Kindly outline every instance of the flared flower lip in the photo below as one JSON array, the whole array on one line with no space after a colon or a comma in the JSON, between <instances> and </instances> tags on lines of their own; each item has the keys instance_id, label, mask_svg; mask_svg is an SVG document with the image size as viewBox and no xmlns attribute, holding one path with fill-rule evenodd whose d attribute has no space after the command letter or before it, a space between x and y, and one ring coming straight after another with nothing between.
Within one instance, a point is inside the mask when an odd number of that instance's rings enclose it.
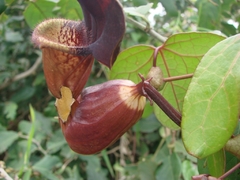
<instances>
[{"instance_id":1,"label":"flared flower lip","mask_svg":"<svg viewBox=\"0 0 240 180\"><path fill-rule=\"evenodd\" d=\"M79 55L81 51L81 55L87 55L91 54L91 51L89 47L89 44L87 44L83 46L74 46L66 44L61 43L56 41L50 40L43 36L48 32L46 32L48 28L52 28L48 26L51 25L55 25L57 21L63 21L60 23L63 23L72 20L58 19L48 19L39 24L34 30L32 34L32 42L37 46L40 48L52 48L61 51L71 54L75 55ZM81 21L72 21L76 23L81 23ZM57 32L55 33L59 33L61 32Z\"/></svg>"}]
</instances>

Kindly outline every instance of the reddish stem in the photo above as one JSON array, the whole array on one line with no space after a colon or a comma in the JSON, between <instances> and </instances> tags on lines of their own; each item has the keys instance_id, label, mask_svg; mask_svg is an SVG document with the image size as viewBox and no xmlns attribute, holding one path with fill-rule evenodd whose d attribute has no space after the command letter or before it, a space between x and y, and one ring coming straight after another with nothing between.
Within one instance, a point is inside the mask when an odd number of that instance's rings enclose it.
<instances>
[{"instance_id":1,"label":"reddish stem","mask_svg":"<svg viewBox=\"0 0 240 180\"><path fill-rule=\"evenodd\" d=\"M240 163L239 163L236 165L224 174L220 177L218 179L220 180L225 178L231 174L239 168L240 168Z\"/></svg>"},{"instance_id":2,"label":"reddish stem","mask_svg":"<svg viewBox=\"0 0 240 180\"><path fill-rule=\"evenodd\" d=\"M181 123L181 114L165 99L152 85L148 82L151 80L144 80L143 85L143 89L146 94L146 96L155 102L169 118L176 124L180 127ZM139 76L142 78L144 77Z\"/></svg>"},{"instance_id":3,"label":"reddish stem","mask_svg":"<svg viewBox=\"0 0 240 180\"><path fill-rule=\"evenodd\" d=\"M164 78L163 79L164 82L169 82L173 81L186 79L191 78L193 77L193 73L191 74L187 74L183 75L175 76Z\"/></svg>"},{"instance_id":4,"label":"reddish stem","mask_svg":"<svg viewBox=\"0 0 240 180\"><path fill-rule=\"evenodd\" d=\"M153 63L153 67L154 67L158 66L156 65L157 63L157 57L159 49L163 46L158 46L160 47L155 48L154 52Z\"/></svg>"}]
</instances>

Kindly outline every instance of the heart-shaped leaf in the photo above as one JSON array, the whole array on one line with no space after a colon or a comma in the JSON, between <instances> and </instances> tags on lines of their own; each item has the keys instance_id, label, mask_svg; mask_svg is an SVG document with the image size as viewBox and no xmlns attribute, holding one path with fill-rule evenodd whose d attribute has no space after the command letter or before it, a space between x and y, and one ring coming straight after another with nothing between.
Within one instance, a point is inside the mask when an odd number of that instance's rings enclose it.
<instances>
[{"instance_id":1,"label":"heart-shaped leaf","mask_svg":"<svg viewBox=\"0 0 240 180\"><path fill-rule=\"evenodd\" d=\"M205 53L214 45L220 41L224 39L224 37L215 34L209 33L200 33L182 33L174 35L168 38L166 42L158 49L157 58L157 66L159 66L163 72L164 77L180 76L194 72L200 60ZM130 79L136 83L140 81L138 73L140 73L146 76L153 63L154 52L156 48L152 46L147 46L141 45L139 46L135 46L125 50L120 53L114 65L111 70L110 75L110 79ZM174 81L166 83L164 88L161 93L175 108L181 112L183 100L187 89L191 79L183 79L185 80ZM161 111L157 105L154 105L154 110L155 114L162 124L173 129L178 129L179 127L174 123Z\"/></svg>"},{"instance_id":2,"label":"heart-shaped leaf","mask_svg":"<svg viewBox=\"0 0 240 180\"><path fill-rule=\"evenodd\" d=\"M240 55L239 51L240 43L240 35L235 35L219 43L208 51L201 61L194 75L184 100L182 119L182 136L184 144L188 152L194 156L201 158L205 157L220 150L227 142L233 133L238 121L240 94L240 72L239 68L240 64Z\"/></svg>"}]
</instances>

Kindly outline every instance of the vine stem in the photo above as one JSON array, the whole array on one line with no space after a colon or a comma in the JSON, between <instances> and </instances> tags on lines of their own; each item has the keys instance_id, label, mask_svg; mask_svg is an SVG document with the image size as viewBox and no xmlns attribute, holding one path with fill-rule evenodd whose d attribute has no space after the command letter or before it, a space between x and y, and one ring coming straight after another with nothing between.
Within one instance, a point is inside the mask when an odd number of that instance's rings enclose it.
<instances>
[{"instance_id":1,"label":"vine stem","mask_svg":"<svg viewBox=\"0 0 240 180\"><path fill-rule=\"evenodd\" d=\"M151 79L147 80L144 80L144 77L141 75L139 75L141 78L143 82L143 92L144 92L146 97L151 100L155 102L169 118L176 124L180 127L181 125L181 119L182 117L180 113L164 98L150 83Z\"/></svg>"},{"instance_id":2,"label":"vine stem","mask_svg":"<svg viewBox=\"0 0 240 180\"><path fill-rule=\"evenodd\" d=\"M217 179L222 180L231 174L239 168L240 168L240 163L239 163L236 165L224 174Z\"/></svg>"},{"instance_id":3,"label":"vine stem","mask_svg":"<svg viewBox=\"0 0 240 180\"><path fill-rule=\"evenodd\" d=\"M149 27L142 24L138 22L131 18L127 17L126 16L126 21L132 24L142 30L148 33L153 37L157 39L163 43L165 42L167 38L161 35L151 28L149 28Z\"/></svg>"},{"instance_id":4,"label":"vine stem","mask_svg":"<svg viewBox=\"0 0 240 180\"><path fill-rule=\"evenodd\" d=\"M42 154L47 155L48 154L47 151L45 151L41 145L36 139L32 139L32 141L37 147L37 148ZM19 137L27 140L29 139L29 136L23 135L22 133L18 133Z\"/></svg>"},{"instance_id":5,"label":"vine stem","mask_svg":"<svg viewBox=\"0 0 240 180\"><path fill-rule=\"evenodd\" d=\"M12 78L8 79L5 80L0 86L0 90L3 89L9 85L13 82L23 79L35 73L40 64L41 64L42 60L42 56L39 56L35 62L32 66L32 67L28 69L28 70L19 74L18 74Z\"/></svg>"},{"instance_id":6,"label":"vine stem","mask_svg":"<svg viewBox=\"0 0 240 180\"><path fill-rule=\"evenodd\" d=\"M157 58L159 49L163 46L158 46L160 47L155 48L154 52L153 63L153 67L156 67L157 65Z\"/></svg>"},{"instance_id":7,"label":"vine stem","mask_svg":"<svg viewBox=\"0 0 240 180\"><path fill-rule=\"evenodd\" d=\"M3 178L6 180L13 180L4 169L4 162L0 161L0 179Z\"/></svg>"},{"instance_id":8,"label":"vine stem","mask_svg":"<svg viewBox=\"0 0 240 180\"><path fill-rule=\"evenodd\" d=\"M164 83L165 82L169 82L179 80L191 78L193 77L193 73L189 74L187 74L178 76L174 76L166 78L163 78Z\"/></svg>"}]
</instances>

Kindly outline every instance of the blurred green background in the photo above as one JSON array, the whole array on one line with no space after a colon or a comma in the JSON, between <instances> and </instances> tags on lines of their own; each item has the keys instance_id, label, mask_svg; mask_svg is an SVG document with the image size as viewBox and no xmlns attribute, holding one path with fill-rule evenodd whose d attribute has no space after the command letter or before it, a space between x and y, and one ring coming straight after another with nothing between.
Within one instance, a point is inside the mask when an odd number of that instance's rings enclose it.
<instances>
[{"instance_id":1,"label":"blurred green background","mask_svg":"<svg viewBox=\"0 0 240 180\"><path fill-rule=\"evenodd\" d=\"M34 27L45 19L60 17L75 20L83 19L81 8L76 0L34 0L30 1L18 0L0 0L0 113L0 150L0 160L6 164L4 168L9 175L14 178L18 176L22 179L54 179L78 180L82 179L97 180L106 179L139 179L144 180L148 179L189 180L191 176L198 174L196 159L187 154L183 146L180 136L180 131L173 131L161 125L152 112L152 108L148 103L143 116L137 124L110 147L98 154L89 156L79 155L70 150L63 136L56 117L55 100L48 92L41 64L41 51L31 43L31 34ZM239 33L240 29L240 0L214 0L210 1L206 0L120 0L126 12L126 32L121 46L122 50L138 44L144 44L156 46L160 46L163 42L139 28L134 22L138 22L145 27L152 28L163 37L182 32L197 31L209 32L214 31L229 36ZM108 76L108 71L95 61L87 86L98 84L107 80ZM129 7L140 7L140 9L129 9Z\"/></svg>"}]
</instances>

